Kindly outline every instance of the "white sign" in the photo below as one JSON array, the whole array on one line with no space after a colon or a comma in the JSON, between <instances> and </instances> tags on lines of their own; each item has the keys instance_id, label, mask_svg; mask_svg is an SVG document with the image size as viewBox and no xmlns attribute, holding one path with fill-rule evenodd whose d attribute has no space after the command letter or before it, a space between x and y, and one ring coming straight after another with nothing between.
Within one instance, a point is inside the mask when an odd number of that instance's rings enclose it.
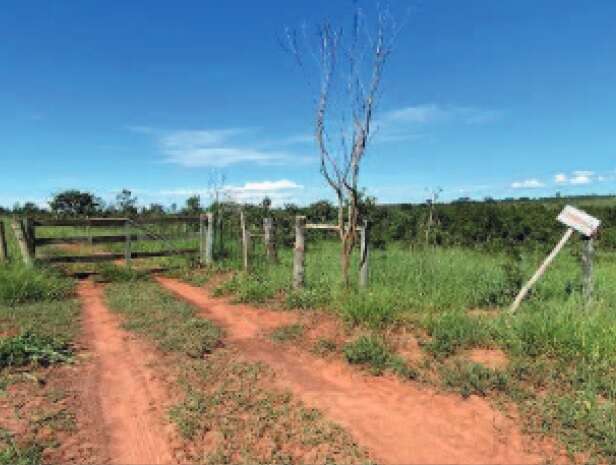
<instances>
[{"instance_id":1,"label":"white sign","mask_svg":"<svg viewBox=\"0 0 616 465\"><path fill-rule=\"evenodd\" d=\"M567 205L559 215L557 220L586 236L592 236L598 228L600 224L600 220L574 207Z\"/></svg>"}]
</instances>

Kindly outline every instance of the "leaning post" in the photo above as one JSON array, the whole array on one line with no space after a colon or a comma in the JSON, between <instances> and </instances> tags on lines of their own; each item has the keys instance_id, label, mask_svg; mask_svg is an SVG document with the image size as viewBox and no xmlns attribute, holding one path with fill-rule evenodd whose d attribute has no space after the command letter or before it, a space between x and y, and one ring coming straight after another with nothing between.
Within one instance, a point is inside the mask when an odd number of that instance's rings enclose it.
<instances>
[{"instance_id":1,"label":"leaning post","mask_svg":"<svg viewBox=\"0 0 616 465\"><path fill-rule=\"evenodd\" d=\"M210 266L213 262L213 252L214 230L214 216L213 212L207 212L207 231L205 244L206 248L205 259L205 263Z\"/></svg>"},{"instance_id":2,"label":"leaning post","mask_svg":"<svg viewBox=\"0 0 616 465\"><path fill-rule=\"evenodd\" d=\"M202 213L199 216L199 252L200 250L199 259L201 265L206 264L206 240L207 234L205 222L206 222L206 215Z\"/></svg>"},{"instance_id":3,"label":"leaning post","mask_svg":"<svg viewBox=\"0 0 616 465\"><path fill-rule=\"evenodd\" d=\"M5 227L4 223L0 218L0 263L8 261L8 251L5 231Z\"/></svg>"},{"instance_id":4,"label":"leaning post","mask_svg":"<svg viewBox=\"0 0 616 465\"><path fill-rule=\"evenodd\" d=\"M582 252L581 257L582 269L582 273L583 295L585 307L587 310L592 302L592 297L594 288L593 273L594 243L593 245L594 240L593 236L584 236L582 239Z\"/></svg>"},{"instance_id":5,"label":"leaning post","mask_svg":"<svg viewBox=\"0 0 616 465\"><path fill-rule=\"evenodd\" d=\"M360 267L359 286L363 288L368 287L369 275L369 258L368 235L368 224L367 220L363 220L363 226L360 231Z\"/></svg>"},{"instance_id":6,"label":"leaning post","mask_svg":"<svg viewBox=\"0 0 616 465\"><path fill-rule=\"evenodd\" d=\"M303 288L305 284L305 232L306 216L296 216L295 237L294 257L293 264L293 289L297 290Z\"/></svg>"},{"instance_id":7,"label":"leaning post","mask_svg":"<svg viewBox=\"0 0 616 465\"><path fill-rule=\"evenodd\" d=\"M127 219L124 226L125 232L125 261L127 266L130 266L131 262L131 236L130 221Z\"/></svg>"},{"instance_id":8,"label":"leaning post","mask_svg":"<svg viewBox=\"0 0 616 465\"><path fill-rule=\"evenodd\" d=\"M274 263L277 262L277 253L274 238L274 230L273 219L268 217L263 219L264 237L264 243L266 250L266 254L269 261Z\"/></svg>"},{"instance_id":9,"label":"leaning post","mask_svg":"<svg viewBox=\"0 0 616 465\"><path fill-rule=\"evenodd\" d=\"M16 220L12 223L12 227L21 253L24 264L29 267L33 265L33 258L30 254L30 250L28 246L24 228L23 222Z\"/></svg>"}]
</instances>

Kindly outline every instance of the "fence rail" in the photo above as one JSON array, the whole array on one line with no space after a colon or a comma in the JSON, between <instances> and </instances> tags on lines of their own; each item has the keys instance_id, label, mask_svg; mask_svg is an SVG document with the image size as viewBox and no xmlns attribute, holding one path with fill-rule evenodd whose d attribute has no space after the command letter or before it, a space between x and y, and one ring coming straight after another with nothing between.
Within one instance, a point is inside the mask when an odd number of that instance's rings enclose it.
<instances>
[{"instance_id":1,"label":"fence rail","mask_svg":"<svg viewBox=\"0 0 616 465\"><path fill-rule=\"evenodd\" d=\"M208 246L200 244L199 248L178 248L169 241L198 239L202 241L211 239L211 235L186 232L182 234L163 235L149 230L143 225L173 224L199 224L202 231L213 227L213 221L207 221L208 217L202 215L197 217L184 216L161 218L141 218L137 219L123 218L50 219L35 219L27 217L13 222L13 228L22 253L22 257L26 265L30 265L36 260L45 263L89 263L116 260L124 258L128 262L134 258L143 258L198 254L200 250L207 250ZM36 257L37 246L71 244L110 244L112 243L125 243L124 253L96 253L88 255L69 255ZM63 237L37 237L37 228L44 227L60 227L62 226L88 227L88 234ZM169 246L169 250L153 251L134 251L132 245L134 241L164 242ZM90 228L124 227L124 234L93 235Z\"/></svg>"}]
</instances>

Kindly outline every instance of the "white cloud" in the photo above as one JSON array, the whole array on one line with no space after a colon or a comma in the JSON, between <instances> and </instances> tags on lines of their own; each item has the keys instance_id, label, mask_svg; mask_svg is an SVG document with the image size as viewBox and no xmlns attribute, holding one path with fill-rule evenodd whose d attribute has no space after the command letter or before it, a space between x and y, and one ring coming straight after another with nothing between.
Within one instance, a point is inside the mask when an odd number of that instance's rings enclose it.
<instances>
[{"instance_id":1,"label":"white cloud","mask_svg":"<svg viewBox=\"0 0 616 465\"><path fill-rule=\"evenodd\" d=\"M532 189L544 187L545 185L544 183L535 178L531 178L533 179L528 179L520 181L516 181L511 184L511 187L515 189Z\"/></svg>"},{"instance_id":2,"label":"white cloud","mask_svg":"<svg viewBox=\"0 0 616 465\"><path fill-rule=\"evenodd\" d=\"M556 184L563 185L567 184L572 185L583 185L592 183L594 179L595 172L586 170L578 170L574 171L569 175L565 173L557 173L554 177L554 181ZM605 179L600 176L598 179L600 180Z\"/></svg>"},{"instance_id":3,"label":"white cloud","mask_svg":"<svg viewBox=\"0 0 616 465\"><path fill-rule=\"evenodd\" d=\"M391 123L421 125L448 122L461 122L465 124L483 124L496 121L502 117L502 112L495 110L484 109L473 107L469 107L442 105L431 103L405 107L385 113L382 119L382 124Z\"/></svg>"},{"instance_id":4,"label":"white cloud","mask_svg":"<svg viewBox=\"0 0 616 465\"><path fill-rule=\"evenodd\" d=\"M578 174L580 175L575 175L569 179L569 183L573 185L580 185L589 184L593 181L589 175L582 174Z\"/></svg>"},{"instance_id":5,"label":"white cloud","mask_svg":"<svg viewBox=\"0 0 616 465\"><path fill-rule=\"evenodd\" d=\"M240 186L234 185L226 185L221 190L225 196L234 201L242 203L251 203L260 202L265 196L269 197L274 205L281 205L285 202L296 201L295 197L299 191L303 190L304 186L287 179L272 181L258 181L248 182ZM211 190L204 188L178 188L169 190L162 190L158 194L164 197L173 197L186 198L193 195L199 195L203 198L208 198L211 194Z\"/></svg>"},{"instance_id":6,"label":"white cloud","mask_svg":"<svg viewBox=\"0 0 616 465\"><path fill-rule=\"evenodd\" d=\"M568 179L568 176L564 173L557 173L554 177L554 181L558 184L563 184L567 183Z\"/></svg>"}]
</instances>

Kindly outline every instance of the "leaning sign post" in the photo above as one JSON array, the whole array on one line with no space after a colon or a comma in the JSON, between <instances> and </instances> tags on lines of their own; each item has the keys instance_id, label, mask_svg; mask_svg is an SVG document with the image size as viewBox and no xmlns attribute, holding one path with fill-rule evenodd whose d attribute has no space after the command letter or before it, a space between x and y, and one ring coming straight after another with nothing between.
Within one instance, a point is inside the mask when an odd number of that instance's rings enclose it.
<instances>
[{"instance_id":1,"label":"leaning sign post","mask_svg":"<svg viewBox=\"0 0 616 465\"><path fill-rule=\"evenodd\" d=\"M588 240L584 255L584 291L585 297L589 302L591 293L592 281L592 265L591 261L592 253L592 239L600 225L600 220L574 207L567 205L558 216L557 220L567 226L568 228L556 246L544 261L535 273L520 291L510 308L510 312L515 312L530 290L542 276L556 256L565 245L575 231L580 233Z\"/></svg>"}]
</instances>

